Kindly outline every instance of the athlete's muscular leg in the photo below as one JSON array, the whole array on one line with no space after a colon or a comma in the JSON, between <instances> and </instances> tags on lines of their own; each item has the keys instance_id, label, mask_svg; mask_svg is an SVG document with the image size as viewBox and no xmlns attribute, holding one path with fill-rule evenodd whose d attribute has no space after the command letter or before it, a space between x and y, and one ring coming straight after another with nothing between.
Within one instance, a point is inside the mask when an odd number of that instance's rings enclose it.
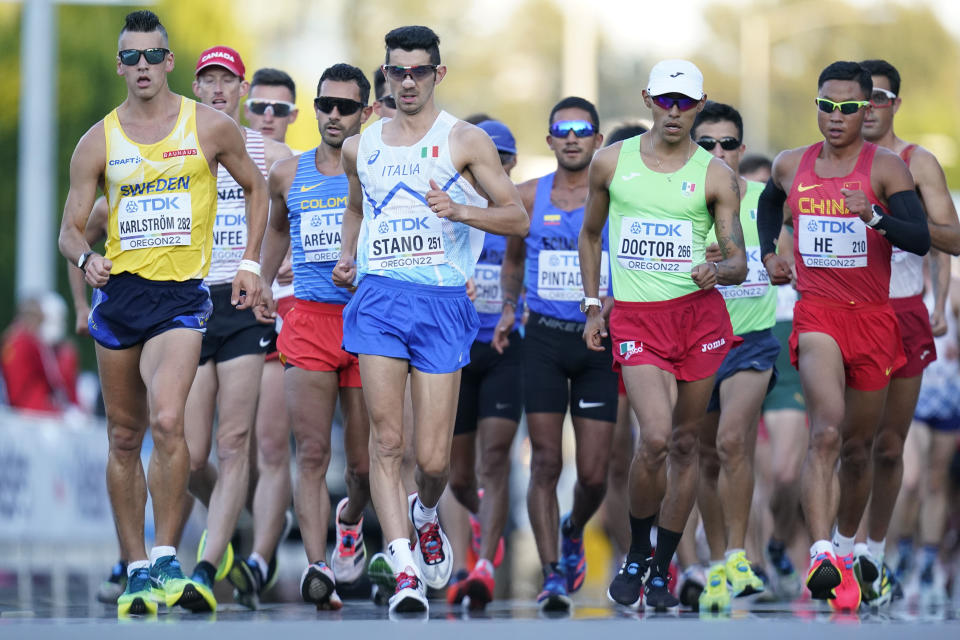
<instances>
[{"instance_id":1,"label":"athlete's muscular leg","mask_svg":"<svg viewBox=\"0 0 960 640\"><path fill-rule=\"evenodd\" d=\"M886 536L903 476L903 454L904 444L913 416L920 390L922 375L909 378L894 378L889 385L885 407L877 433L873 449L874 472L867 524L867 532L872 540L882 541Z\"/></svg>"},{"instance_id":2,"label":"athlete's muscular leg","mask_svg":"<svg viewBox=\"0 0 960 640\"><path fill-rule=\"evenodd\" d=\"M173 329L155 336L144 344L140 359L140 373L146 387L154 449L151 457L148 483L153 504L156 530L155 542L157 546L176 546L179 523L189 472L189 456L183 430L184 411L186 400L196 371L201 341L201 333L186 329Z\"/></svg>"},{"instance_id":3,"label":"athlete's muscular leg","mask_svg":"<svg viewBox=\"0 0 960 640\"><path fill-rule=\"evenodd\" d=\"M801 474L801 502L809 533L813 540L830 540L839 497L835 470L841 451L841 428L845 409L844 400L845 378L841 352L835 341L828 335L821 333L802 333L799 337L798 367L809 413L811 432L808 450Z\"/></svg>"},{"instance_id":4,"label":"athlete's muscular leg","mask_svg":"<svg viewBox=\"0 0 960 640\"><path fill-rule=\"evenodd\" d=\"M450 460L450 473L449 484L451 493L462 506L472 513L477 514L480 508L480 501L478 495L478 480L476 470L476 443L478 434L476 430L471 432L454 435L452 442Z\"/></svg>"},{"instance_id":5,"label":"athlete's muscular leg","mask_svg":"<svg viewBox=\"0 0 960 640\"><path fill-rule=\"evenodd\" d=\"M950 482L949 475L950 463L957 449L957 432L931 430L931 434L928 461L928 472L927 491L920 509L920 543L925 546L941 546L946 530L946 526L949 515L948 495Z\"/></svg>"},{"instance_id":6,"label":"athlete's muscular leg","mask_svg":"<svg viewBox=\"0 0 960 640\"><path fill-rule=\"evenodd\" d=\"M714 375L701 380L689 382L677 382L677 397L673 412L673 428L670 435L667 470L667 484L658 524L672 531L682 532L686 524L695 501L699 474L699 434L714 383Z\"/></svg>"},{"instance_id":7,"label":"athlete's muscular leg","mask_svg":"<svg viewBox=\"0 0 960 640\"><path fill-rule=\"evenodd\" d=\"M407 513L406 491L401 480L401 463L404 445L403 424L403 400L407 377L408 360L373 355L359 354L361 377L363 381L363 396L370 419L370 483L371 495L386 542L401 538L409 538L410 528Z\"/></svg>"},{"instance_id":8,"label":"athlete's muscular leg","mask_svg":"<svg viewBox=\"0 0 960 640\"><path fill-rule=\"evenodd\" d=\"M106 479L121 551L126 562L147 559L144 537L144 514L147 495L146 482L140 456L142 441L149 423L146 389L139 373L140 345L122 350L107 349L96 343L96 351L107 420L109 450L106 471Z\"/></svg>"},{"instance_id":9,"label":"athlete's muscular leg","mask_svg":"<svg viewBox=\"0 0 960 640\"><path fill-rule=\"evenodd\" d=\"M629 510L631 515L638 518L649 517L659 512L666 488L667 477L666 462L673 424L673 409L677 400L677 384L672 375L651 365L623 367L622 373L630 404L638 420L639 428L638 446L631 465L629 476Z\"/></svg>"},{"instance_id":10,"label":"athlete's muscular leg","mask_svg":"<svg viewBox=\"0 0 960 640\"><path fill-rule=\"evenodd\" d=\"M212 359L199 366L187 398L184 421L184 432L190 455L190 474L188 486L190 494L208 507L217 477L217 470L208 462L212 446L213 427L218 387L218 382L216 366Z\"/></svg>"},{"instance_id":11,"label":"athlete's muscular leg","mask_svg":"<svg viewBox=\"0 0 960 640\"><path fill-rule=\"evenodd\" d=\"M220 382L218 394L218 420L217 443L218 478L210 499L207 522L208 534L203 558L216 567L234 532L239 515L247 499L249 476L249 459L251 432L253 431L264 358L260 353L236 357L217 364L217 377Z\"/></svg>"},{"instance_id":12,"label":"athlete's muscular leg","mask_svg":"<svg viewBox=\"0 0 960 640\"><path fill-rule=\"evenodd\" d=\"M518 426L517 422L505 418L489 417L480 420L478 427L481 444L481 453L479 463L479 477L484 490L484 496L480 504L480 519L482 526L482 545L480 557L490 560L494 559L499 541L507 522L510 505L510 477L511 465L510 454L512 445Z\"/></svg>"},{"instance_id":13,"label":"athlete's muscular leg","mask_svg":"<svg viewBox=\"0 0 960 640\"><path fill-rule=\"evenodd\" d=\"M743 370L723 381L720 386L720 396L722 409L717 438L717 448L721 465L718 487L720 499L724 512L727 548L745 548L747 528L754 489L754 457L761 406L773 371Z\"/></svg>"},{"instance_id":14,"label":"athlete's muscular leg","mask_svg":"<svg viewBox=\"0 0 960 640\"><path fill-rule=\"evenodd\" d=\"M370 423L364 402L362 388L340 388L341 405L344 416L344 446L346 459L345 482L349 500L341 515L342 520L350 525L359 521L370 498L370 489L369 474L370 470L369 443Z\"/></svg>"},{"instance_id":15,"label":"athlete's muscular leg","mask_svg":"<svg viewBox=\"0 0 960 640\"><path fill-rule=\"evenodd\" d=\"M798 508L800 500L800 475L808 445L809 435L805 412L792 409L785 409L766 412L764 416L770 441L772 456L773 484L770 500L770 507L773 518L773 538L782 542L788 542L795 534L798 518Z\"/></svg>"},{"instance_id":16,"label":"athlete's muscular leg","mask_svg":"<svg viewBox=\"0 0 960 640\"><path fill-rule=\"evenodd\" d=\"M331 428L339 384L336 372L317 372L291 367L284 372L285 389L296 446L297 476L294 493L294 502L303 537L305 552L309 563L324 561L326 557L326 542L330 510L330 501L325 478L330 458Z\"/></svg>"},{"instance_id":17,"label":"athlete's muscular leg","mask_svg":"<svg viewBox=\"0 0 960 640\"><path fill-rule=\"evenodd\" d=\"M562 450L562 429L564 414L556 413L537 412L527 414L527 424L531 447L530 477L527 496L528 514L542 565L558 561L558 543L559 511L556 488L563 465Z\"/></svg>"},{"instance_id":18,"label":"athlete's muscular leg","mask_svg":"<svg viewBox=\"0 0 960 640\"><path fill-rule=\"evenodd\" d=\"M710 560L722 559L727 548L726 527L724 520L726 505L721 502L718 486L721 472L721 462L717 447L717 436L721 416L720 411L712 411L706 414L701 426L699 462L700 470L697 495L697 504L703 520L705 532L710 552Z\"/></svg>"},{"instance_id":19,"label":"athlete's muscular leg","mask_svg":"<svg viewBox=\"0 0 960 640\"><path fill-rule=\"evenodd\" d=\"M874 436L882 415L887 391L886 387L880 390L867 392L848 388L845 397L846 413L842 427L843 442L841 450L839 476L840 487L837 523L838 532L845 536L854 537L866 507L872 483L872 452Z\"/></svg>"},{"instance_id":20,"label":"athlete's muscular leg","mask_svg":"<svg viewBox=\"0 0 960 640\"><path fill-rule=\"evenodd\" d=\"M446 487L449 474L450 454L460 386L460 371L441 374L426 373L414 368L411 374L411 386L414 414L414 426L415 451L417 463L416 480L420 502L425 506L432 507L437 505Z\"/></svg>"},{"instance_id":21,"label":"athlete's muscular leg","mask_svg":"<svg viewBox=\"0 0 960 640\"><path fill-rule=\"evenodd\" d=\"M611 445L615 422L584 418L580 416L572 416L576 446L576 458L577 478L574 488L573 504L571 512L571 521L580 527L584 527L602 503L606 488L608 469L611 452Z\"/></svg>"},{"instance_id":22,"label":"athlete's muscular leg","mask_svg":"<svg viewBox=\"0 0 960 640\"><path fill-rule=\"evenodd\" d=\"M627 552L631 540L628 517L628 484L629 470L635 447L634 443L633 420L629 402L624 394L618 397L618 417L614 432L608 474L607 489L602 507L603 527L615 548L615 553L619 556Z\"/></svg>"},{"instance_id":23,"label":"athlete's muscular leg","mask_svg":"<svg viewBox=\"0 0 960 640\"><path fill-rule=\"evenodd\" d=\"M256 439L258 478L255 488L253 502L254 541L252 550L269 562L283 530L285 512L290 503L292 492L290 473L290 418L286 407L285 392L283 386L283 365L278 361L265 362L261 383L256 424Z\"/></svg>"}]
</instances>

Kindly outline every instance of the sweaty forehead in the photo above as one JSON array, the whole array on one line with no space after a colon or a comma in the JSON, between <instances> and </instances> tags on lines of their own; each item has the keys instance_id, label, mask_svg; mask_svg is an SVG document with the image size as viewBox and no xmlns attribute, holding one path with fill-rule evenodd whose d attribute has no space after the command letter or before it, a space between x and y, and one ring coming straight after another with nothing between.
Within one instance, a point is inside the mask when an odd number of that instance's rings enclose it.
<instances>
[{"instance_id":1,"label":"sweaty forehead","mask_svg":"<svg viewBox=\"0 0 960 640\"><path fill-rule=\"evenodd\" d=\"M583 109L574 107L570 107L561 109L554 113L551 124L562 121L581 120L589 122L592 122L592 118L589 112Z\"/></svg>"},{"instance_id":2,"label":"sweaty forehead","mask_svg":"<svg viewBox=\"0 0 960 640\"><path fill-rule=\"evenodd\" d=\"M286 86L278 85L256 85L249 91L249 97L254 99L271 100L279 100L292 102L292 96L290 91Z\"/></svg>"},{"instance_id":3,"label":"sweaty forehead","mask_svg":"<svg viewBox=\"0 0 960 640\"><path fill-rule=\"evenodd\" d=\"M724 137L732 137L737 138L739 133L735 124L727 120L719 120L717 121L705 121L700 123L693 132L695 137L712 137L719 140Z\"/></svg>"},{"instance_id":4,"label":"sweaty forehead","mask_svg":"<svg viewBox=\"0 0 960 640\"><path fill-rule=\"evenodd\" d=\"M865 99L863 91L858 82L850 80L828 80L820 87L819 96L825 98L838 102L850 100L861 100Z\"/></svg>"},{"instance_id":5,"label":"sweaty forehead","mask_svg":"<svg viewBox=\"0 0 960 640\"><path fill-rule=\"evenodd\" d=\"M431 64L430 59L430 54L425 50L420 49L411 51L407 51L399 48L389 50L389 64L396 65L409 66L427 64Z\"/></svg>"},{"instance_id":6,"label":"sweaty forehead","mask_svg":"<svg viewBox=\"0 0 960 640\"><path fill-rule=\"evenodd\" d=\"M164 48L167 46L164 37L159 31L145 32L140 32L124 31L119 38L119 49L141 49L156 48L160 47Z\"/></svg>"}]
</instances>

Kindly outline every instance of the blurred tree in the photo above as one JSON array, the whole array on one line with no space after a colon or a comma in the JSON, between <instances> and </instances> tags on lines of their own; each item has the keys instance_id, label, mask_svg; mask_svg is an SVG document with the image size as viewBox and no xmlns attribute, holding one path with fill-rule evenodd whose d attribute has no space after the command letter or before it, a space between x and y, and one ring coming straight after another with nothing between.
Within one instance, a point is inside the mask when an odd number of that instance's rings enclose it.
<instances>
[{"instance_id":1,"label":"blurred tree","mask_svg":"<svg viewBox=\"0 0 960 640\"><path fill-rule=\"evenodd\" d=\"M960 186L960 150L954 137L960 123L960 116L955 106L960 95L960 76L957 63L960 46L939 22L929 6L879 3L867 7L851 5L833 0L756 0L749 6L718 3L706 9L706 20L713 32L693 58L705 74L705 89L711 98L739 106L741 83L752 79L740 77L739 45L744 16L768 13L771 17L769 149L750 149L772 155L781 150L811 143L820 138L816 123L814 101L817 77L825 66L836 60L886 59L898 68L902 78L901 93L903 104L896 119L896 132L903 138L923 144L938 156L952 185ZM813 28L801 21L784 24L784 7L802 7L812 23L820 23L824 15L848 14L841 25Z\"/></svg>"}]
</instances>

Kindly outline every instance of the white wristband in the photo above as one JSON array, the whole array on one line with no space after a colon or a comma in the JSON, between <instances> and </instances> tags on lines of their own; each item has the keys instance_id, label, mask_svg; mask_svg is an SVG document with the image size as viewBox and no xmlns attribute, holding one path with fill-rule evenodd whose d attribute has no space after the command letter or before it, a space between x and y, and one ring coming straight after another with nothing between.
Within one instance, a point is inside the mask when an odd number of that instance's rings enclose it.
<instances>
[{"instance_id":1,"label":"white wristband","mask_svg":"<svg viewBox=\"0 0 960 640\"><path fill-rule=\"evenodd\" d=\"M238 270L245 270L250 272L259 277L261 275L261 271L260 264L252 260L244 259L239 262Z\"/></svg>"}]
</instances>

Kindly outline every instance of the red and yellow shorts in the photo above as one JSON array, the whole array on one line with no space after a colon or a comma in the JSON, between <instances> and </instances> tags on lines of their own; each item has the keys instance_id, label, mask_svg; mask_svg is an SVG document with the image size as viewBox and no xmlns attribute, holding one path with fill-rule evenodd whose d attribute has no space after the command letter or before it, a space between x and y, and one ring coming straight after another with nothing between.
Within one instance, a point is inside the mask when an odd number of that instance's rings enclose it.
<instances>
[{"instance_id":1,"label":"red and yellow shorts","mask_svg":"<svg viewBox=\"0 0 960 640\"><path fill-rule=\"evenodd\" d=\"M342 311L345 305L315 302L297 299L292 308L284 318L277 345L281 361L286 366L292 366L308 371L338 373L340 387L361 387L358 358L342 349L343 329Z\"/></svg>"}]
</instances>

